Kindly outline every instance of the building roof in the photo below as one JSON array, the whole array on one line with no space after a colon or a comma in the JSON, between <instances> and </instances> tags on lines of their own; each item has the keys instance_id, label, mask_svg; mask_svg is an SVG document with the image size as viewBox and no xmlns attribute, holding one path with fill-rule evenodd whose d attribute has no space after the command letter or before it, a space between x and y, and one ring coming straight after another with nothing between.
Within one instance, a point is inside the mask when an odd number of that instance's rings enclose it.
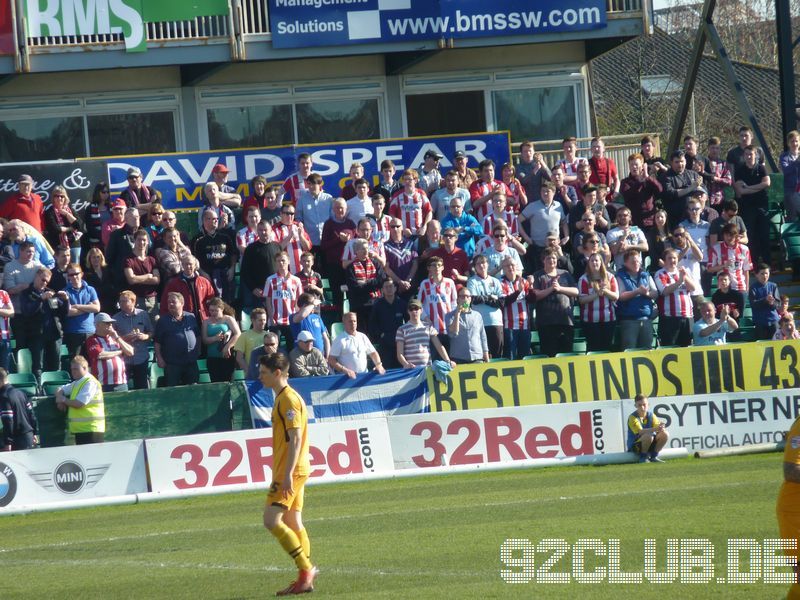
<instances>
[{"instance_id":1,"label":"building roof","mask_svg":"<svg viewBox=\"0 0 800 600\"><path fill-rule=\"evenodd\" d=\"M635 38L591 61L589 69L598 133L606 135L650 131L669 132L688 70L695 34L681 33L670 35L656 28L653 35ZM720 136L728 146L736 143L738 127L745 122L739 113L735 98L729 90L722 68L714 54L704 54L698 73L693 102L685 129L687 133L694 131L702 140L712 135ZM750 105L775 157L782 151L779 75L776 68L734 61L733 67L743 87ZM795 75L796 82L800 82L800 75Z\"/></svg>"}]
</instances>

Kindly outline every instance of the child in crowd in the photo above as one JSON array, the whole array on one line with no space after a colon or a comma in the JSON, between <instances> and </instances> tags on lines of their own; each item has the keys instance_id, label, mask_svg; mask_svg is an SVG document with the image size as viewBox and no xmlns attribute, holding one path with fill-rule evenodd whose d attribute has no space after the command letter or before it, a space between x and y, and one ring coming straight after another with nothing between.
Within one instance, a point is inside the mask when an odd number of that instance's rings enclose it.
<instances>
[{"instance_id":1,"label":"child in crowd","mask_svg":"<svg viewBox=\"0 0 800 600\"><path fill-rule=\"evenodd\" d=\"M772 339L775 340L785 340L800 339L800 332L798 332L795 325L794 318L792 314L787 313L780 319L778 328Z\"/></svg>"},{"instance_id":2,"label":"child in crowd","mask_svg":"<svg viewBox=\"0 0 800 600\"><path fill-rule=\"evenodd\" d=\"M310 251L302 252L300 260L301 270L296 273L302 284L304 292L314 294L319 300L323 300L323 287L321 275L313 269L315 259L314 255Z\"/></svg>"},{"instance_id":3,"label":"child in crowd","mask_svg":"<svg viewBox=\"0 0 800 600\"><path fill-rule=\"evenodd\" d=\"M749 298L757 340L771 340L776 332L778 322L780 318L776 309L780 306L781 300L777 284L769 281L770 275L770 266L764 263L759 263L755 280L749 291Z\"/></svg>"}]
</instances>

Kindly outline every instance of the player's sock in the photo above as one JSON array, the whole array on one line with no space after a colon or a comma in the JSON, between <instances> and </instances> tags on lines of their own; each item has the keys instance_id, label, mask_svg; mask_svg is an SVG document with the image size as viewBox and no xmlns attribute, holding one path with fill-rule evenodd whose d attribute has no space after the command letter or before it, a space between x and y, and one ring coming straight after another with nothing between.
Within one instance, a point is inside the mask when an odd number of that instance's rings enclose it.
<instances>
[{"instance_id":1,"label":"player's sock","mask_svg":"<svg viewBox=\"0 0 800 600\"><path fill-rule=\"evenodd\" d=\"M294 530L301 544L304 553L310 562L310 543L309 538L307 532L304 527L298 530Z\"/></svg>"},{"instance_id":2,"label":"player's sock","mask_svg":"<svg viewBox=\"0 0 800 600\"><path fill-rule=\"evenodd\" d=\"M270 530L271 534L276 538L282 547L294 561L299 570L309 571L312 567L312 564L303 550L303 547L298 537L294 531L283 523L279 523L276 527Z\"/></svg>"}]
</instances>

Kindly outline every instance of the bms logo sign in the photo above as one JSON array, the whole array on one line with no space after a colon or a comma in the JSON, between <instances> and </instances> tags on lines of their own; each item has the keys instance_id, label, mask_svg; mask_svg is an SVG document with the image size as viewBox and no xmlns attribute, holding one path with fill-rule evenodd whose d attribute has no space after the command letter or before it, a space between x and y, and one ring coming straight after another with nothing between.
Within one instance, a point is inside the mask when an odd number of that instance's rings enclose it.
<instances>
[{"instance_id":1,"label":"bms logo sign","mask_svg":"<svg viewBox=\"0 0 800 600\"><path fill-rule=\"evenodd\" d=\"M17 491L17 483L16 476L12 469L4 463L0 463L0 507L8 506L13 500Z\"/></svg>"},{"instance_id":2,"label":"bms logo sign","mask_svg":"<svg viewBox=\"0 0 800 600\"><path fill-rule=\"evenodd\" d=\"M109 468L110 464L86 467L74 460L67 460L59 464L53 471L37 472L29 472L30 477L45 490L58 492L69 495L76 494L85 488L92 488L100 481Z\"/></svg>"}]
</instances>

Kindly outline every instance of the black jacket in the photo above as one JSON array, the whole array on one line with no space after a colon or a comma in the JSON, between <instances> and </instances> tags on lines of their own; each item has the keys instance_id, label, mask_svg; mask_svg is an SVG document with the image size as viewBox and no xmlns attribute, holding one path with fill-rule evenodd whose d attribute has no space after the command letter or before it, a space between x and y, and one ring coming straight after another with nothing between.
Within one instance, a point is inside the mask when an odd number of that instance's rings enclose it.
<instances>
[{"instance_id":1,"label":"black jacket","mask_svg":"<svg viewBox=\"0 0 800 600\"><path fill-rule=\"evenodd\" d=\"M0 388L0 417L3 427L3 445L12 447L16 438L29 433L38 434L38 422L31 402L25 392L16 389L9 384Z\"/></svg>"}]
</instances>

